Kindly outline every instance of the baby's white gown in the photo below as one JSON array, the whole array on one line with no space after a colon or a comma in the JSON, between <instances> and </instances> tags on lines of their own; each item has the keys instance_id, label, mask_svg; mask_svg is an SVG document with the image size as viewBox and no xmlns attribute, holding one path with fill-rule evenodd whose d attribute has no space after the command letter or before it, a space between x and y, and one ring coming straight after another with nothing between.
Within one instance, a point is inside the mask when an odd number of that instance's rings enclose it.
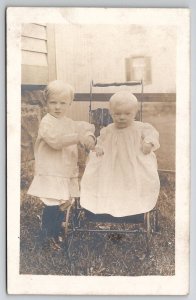
<instances>
[{"instance_id":1,"label":"baby's white gown","mask_svg":"<svg viewBox=\"0 0 196 300\"><path fill-rule=\"evenodd\" d=\"M155 128L150 124L135 121L131 126L123 129L117 129L113 123L102 129L97 143L104 149L104 155L97 157L95 152L90 152L89 159L81 183L81 190L80 201L82 207L96 214L109 214L115 217L120 217L148 212L153 209L156 204L160 188L160 183L158 174L156 157L153 151L159 148L159 135ZM153 146L151 153L146 155L142 151L141 146L143 141L152 142Z\"/></svg>"}]
</instances>

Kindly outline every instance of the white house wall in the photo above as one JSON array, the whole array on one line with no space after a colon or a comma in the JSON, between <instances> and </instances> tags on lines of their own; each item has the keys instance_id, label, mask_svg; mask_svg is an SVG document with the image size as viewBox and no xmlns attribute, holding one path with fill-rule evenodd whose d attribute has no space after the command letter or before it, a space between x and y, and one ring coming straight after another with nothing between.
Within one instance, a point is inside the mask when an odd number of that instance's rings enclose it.
<instances>
[{"instance_id":1,"label":"white house wall","mask_svg":"<svg viewBox=\"0 0 196 300\"><path fill-rule=\"evenodd\" d=\"M175 27L167 27L163 26L155 27L144 27L136 25L129 26L125 25L63 25L55 24L56 59L57 78L62 79L70 83L74 86L77 93L88 93L91 79L95 82L121 82L126 80L126 72L125 59L129 57L138 56L147 56L151 58L152 83L144 87L144 93L175 93L176 67L176 40ZM113 92L117 89L111 88L95 88L95 92ZM132 88L132 92L139 92L139 87Z\"/></svg>"}]
</instances>

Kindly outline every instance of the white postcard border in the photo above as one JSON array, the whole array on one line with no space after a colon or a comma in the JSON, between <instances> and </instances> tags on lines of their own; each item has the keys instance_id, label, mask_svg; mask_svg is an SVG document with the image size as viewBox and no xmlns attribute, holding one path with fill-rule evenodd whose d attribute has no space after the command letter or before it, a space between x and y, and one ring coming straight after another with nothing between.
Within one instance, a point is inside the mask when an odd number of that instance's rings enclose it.
<instances>
[{"instance_id":1,"label":"white postcard border","mask_svg":"<svg viewBox=\"0 0 196 300\"><path fill-rule=\"evenodd\" d=\"M8 293L13 294L57 294L80 295L183 295L188 293L189 285L189 206L190 184L190 103L190 78L189 61L190 57L189 18L189 9L157 9L143 8L134 9L126 8L119 9L89 8L48 8L28 7L20 8L14 7L8 9L7 14L7 146L7 164L8 174L7 185L8 189L7 206L8 211L7 220L8 229L7 233L8 285ZM174 276L150 276L128 277L114 276L110 277L72 276L28 275L19 275L19 268L20 198L20 143L21 113L21 94L20 90L21 82L21 59L20 42L21 24L30 22L58 23L107 24L128 24L159 25L172 25L177 26L178 43L177 48L177 78L176 145L176 248L175 252L176 264L176 271Z\"/></svg>"}]
</instances>

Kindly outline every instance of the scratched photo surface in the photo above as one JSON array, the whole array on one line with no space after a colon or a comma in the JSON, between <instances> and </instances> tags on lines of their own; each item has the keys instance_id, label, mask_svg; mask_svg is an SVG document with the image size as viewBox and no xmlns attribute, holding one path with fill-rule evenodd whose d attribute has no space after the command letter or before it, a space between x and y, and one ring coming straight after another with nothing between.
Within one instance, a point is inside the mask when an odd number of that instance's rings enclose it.
<instances>
[{"instance_id":1,"label":"scratched photo surface","mask_svg":"<svg viewBox=\"0 0 196 300\"><path fill-rule=\"evenodd\" d=\"M21 15L20 8L9 12L8 27L15 22L19 25L10 35L10 47L8 39L8 49L10 61L15 58L10 48L17 32L17 52L20 59L16 69L18 138L17 145L18 168L17 193L20 199L17 208L18 215L17 266L20 284L28 278L35 280L41 278L47 283L51 282L51 286L41 290L41 282L29 291L29 285L18 288L11 279L10 289L11 293L23 291L27 293L66 294L163 294L167 293L176 294L187 293L187 284L178 292L173 290L172 284L167 286L169 281L182 280L178 275L178 235L180 210L178 205L176 180L181 171L178 165L178 152L181 145L178 135L181 127L177 130L180 120L187 136L184 141L188 144L188 126L183 115L179 87L179 23L171 21L170 10L165 10L165 22L150 22L150 12L140 11L138 21L128 19L130 10L123 9L122 13L111 10L111 21L105 22L110 11L100 10L100 21L94 22L92 17L97 11L74 9L53 9L51 18L41 16L41 10L36 8L40 13L37 17L31 12L29 21L13 17ZM114 279L113 285L119 277L123 285L115 292L105 287L109 278ZM188 230L186 226L189 212L185 211L185 230L184 251L188 251ZM69 292L63 286L63 280L80 283L80 287L76 289L69 287ZM153 285L153 279L164 286L157 292L154 288L148 289L147 285ZM129 289L128 279L136 281L136 289ZM184 273L187 283L187 253L184 262ZM75 93L69 99L67 90L71 87ZM88 280L93 281L90 289L83 287ZM8 84L8 107L10 102L9 92L13 83ZM91 148L86 141L87 134L93 144ZM183 111L188 114L188 97ZM136 110L131 106L131 100L137 101ZM66 171L67 165L72 166L71 175ZM101 282L105 290L98 289L97 282ZM53 287L52 282L57 282L59 277L59 287ZM188 206L187 197L180 207ZM13 210L12 201L8 199L10 205L8 212ZM8 80L12 69L8 62ZM65 91L60 84L70 84ZM116 21L118 16L124 17L124 21ZM145 283L142 289L140 281L148 279ZM182 42L186 50L188 39ZM65 113L62 105L69 105ZM188 54L185 61L187 73ZM63 175L58 173L58 163ZM155 17L156 11L152 9L151 14ZM185 22L188 14L184 9ZM142 21L142 14L146 18L146 22ZM185 96L188 88L185 82ZM65 194L61 197L61 187ZM12 278L10 266L8 274ZM65 142L69 135L69 144ZM13 230L8 227L8 234ZM10 238L10 244L15 243Z\"/></svg>"}]
</instances>

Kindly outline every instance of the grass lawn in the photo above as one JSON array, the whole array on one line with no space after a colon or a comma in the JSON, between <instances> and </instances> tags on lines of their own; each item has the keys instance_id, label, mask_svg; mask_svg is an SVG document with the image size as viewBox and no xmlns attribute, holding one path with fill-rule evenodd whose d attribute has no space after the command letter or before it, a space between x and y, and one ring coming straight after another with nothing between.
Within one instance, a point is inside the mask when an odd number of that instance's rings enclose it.
<instances>
[{"instance_id":1,"label":"grass lawn","mask_svg":"<svg viewBox=\"0 0 196 300\"><path fill-rule=\"evenodd\" d=\"M71 250L71 261L68 257L67 253L64 249L56 251L46 245L42 244L39 238L40 230L40 219L42 211L42 204L37 198L26 196L26 190L21 191L23 200L21 206L21 228L20 243L21 247L20 256L20 274L36 274L67 275L113 276L117 275L126 276L157 275L174 275L175 269L175 179L173 174L160 174L161 186L160 194L157 205L159 213L159 232L153 234L151 242L151 251L149 256L146 255L145 240L143 236L138 234L132 235L128 234L120 236L112 237L106 234L85 233L81 235L76 235L73 240Z\"/></svg>"}]
</instances>

